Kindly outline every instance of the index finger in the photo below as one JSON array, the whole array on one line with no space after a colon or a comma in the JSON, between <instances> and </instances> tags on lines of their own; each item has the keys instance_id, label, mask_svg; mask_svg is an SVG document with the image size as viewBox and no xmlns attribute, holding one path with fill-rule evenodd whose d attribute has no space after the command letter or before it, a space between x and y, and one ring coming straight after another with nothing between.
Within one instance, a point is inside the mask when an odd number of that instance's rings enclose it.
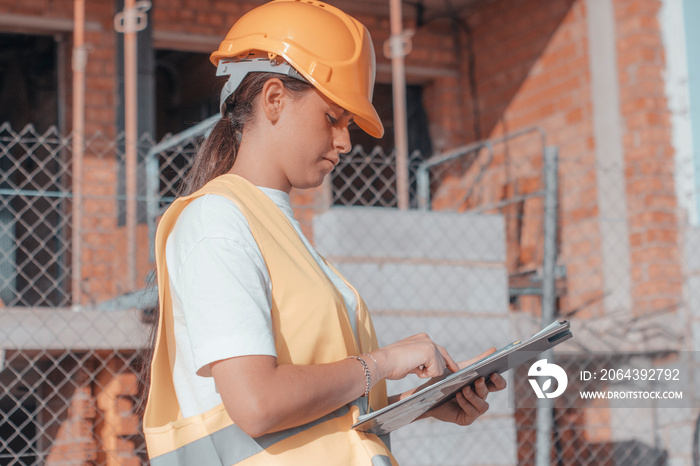
<instances>
[{"instance_id":1,"label":"index finger","mask_svg":"<svg viewBox=\"0 0 700 466\"><path fill-rule=\"evenodd\" d=\"M496 347L492 347L490 348L479 355L475 357L465 361L460 362L459 364L459 368L461 369L466 367L496 352Z\"/></svg>"},{"instance_id":2,"label":"index finger","mask_svg":"<svg viewBox=\"0 0 700 466\"><path fill-rule=\"evenodd\" d=\"M446 367L452 372L457 372L460 368L458 364L454 361L445 348L439 345L436 345L446 362Z\"/></svg>"}]
</instances>

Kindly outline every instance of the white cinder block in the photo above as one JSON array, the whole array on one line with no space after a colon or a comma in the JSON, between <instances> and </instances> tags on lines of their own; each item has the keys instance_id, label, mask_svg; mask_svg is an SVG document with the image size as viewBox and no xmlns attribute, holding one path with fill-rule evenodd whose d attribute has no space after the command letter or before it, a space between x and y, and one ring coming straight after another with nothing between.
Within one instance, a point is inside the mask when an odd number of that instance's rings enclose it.
<instances>
[{"instance_id":1,"label":"white cinder block","mask_svg":"<svg viewBox=\"0 0 700 466\"><path fill-rule=\"evenodd\" d=\"M446 212L400 211L387 208L344 207L332 209L314 217L313 223L315 248L322 254L330 256L365 257L401 259L421 259L490 262L504 263L506 257L504 219L499 215L481 215Z\"/></svg>"},{"instance_id":2,"label":"white cinder block","mask_svg":"<svg viewBox=\"0 0 700 466\"><path fill-rule=\"evenodd\" d=\"M505 267L472 267L451 265L402 263L354 262L340 262L336 260L332 263L358 291L372 310L391 311L419 311L423 310L484 313L499 313L508 311L508 280Z\"/></svg>"}]
</instances>

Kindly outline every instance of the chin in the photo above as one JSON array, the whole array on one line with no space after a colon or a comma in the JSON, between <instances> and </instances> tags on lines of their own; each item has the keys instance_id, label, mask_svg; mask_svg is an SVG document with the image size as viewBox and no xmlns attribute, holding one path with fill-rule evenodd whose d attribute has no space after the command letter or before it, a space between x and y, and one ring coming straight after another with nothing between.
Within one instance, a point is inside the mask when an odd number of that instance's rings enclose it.
<instances>
[{"instance_id":1,"label":"chin","mask_svg":"<svg viewBox=\"0 0 700 466\"><path fill-rule=\"evenodd\" d=\"M316 180L310 180L308 179L298 183L297 183L292 186L296 189L312 189L317 188L322 185L325 178L325 175Z\"/></svg>"}]
</instances>

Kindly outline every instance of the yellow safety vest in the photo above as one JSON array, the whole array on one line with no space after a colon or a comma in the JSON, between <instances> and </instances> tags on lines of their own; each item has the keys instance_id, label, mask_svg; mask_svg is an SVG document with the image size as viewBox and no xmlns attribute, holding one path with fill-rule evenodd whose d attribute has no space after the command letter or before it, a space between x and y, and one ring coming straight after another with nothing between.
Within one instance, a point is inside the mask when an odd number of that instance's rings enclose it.
<instances>
[{"instance_id":1,"label":"yellow safety vest","mask_svg":"<svg viewBox=\"0 0 700 466\"><path fill-rule=\"evenodd\" d=\"M152 465L293 465L397 465L386 444L377 436L356 431L350 428L368 404L374 411L387 405L386 385L383 381L375 385L367 400L361 398L311 423L255 438L248 436L231 420L222 404L200 415L183 418L174 390L172 372L175 350L172 308L167 267L165 263L165 245L180 213L195 198L210 193L223 196L236 203L246 218L267 266L272 284L272 320L278 364L320 364L338 361L350 356L372 351L378 347L373 325L365 304L353 288L358 299L357 318L357 339L353 332L342 296L315 261L282 211L261 191L243 178L227 174L217 178L192 195L177 199L165 213L159 224L155 242L160 310L157 338L152 364L151 382L144 418L144 431L149 455Z\"/></svg>"}]
</instances>

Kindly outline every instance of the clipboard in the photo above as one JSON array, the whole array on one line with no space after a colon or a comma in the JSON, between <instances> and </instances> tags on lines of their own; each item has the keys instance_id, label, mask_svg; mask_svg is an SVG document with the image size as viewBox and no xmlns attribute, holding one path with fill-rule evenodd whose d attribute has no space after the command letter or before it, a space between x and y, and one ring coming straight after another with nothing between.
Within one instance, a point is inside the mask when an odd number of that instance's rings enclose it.
<instances>
[{"instance_id":1,"label":"clipboard","mask_svg":"<svg viewBox=\"0 0 700 466\"><path fill-rule=\"evenodd\" d=\"M378 435L384 435L410 423L428 411L453 398L457 392L481 377L487 377L493 373L502 373L535 358L538 354L547 350L572 337L569 322L565 321L555 321L524 342L517 341L505 346L488 356L454 373L447 375L444 379L378 411L359 416L358 420L352 427L358 430Z\"/></svg>"}]
</instances>

